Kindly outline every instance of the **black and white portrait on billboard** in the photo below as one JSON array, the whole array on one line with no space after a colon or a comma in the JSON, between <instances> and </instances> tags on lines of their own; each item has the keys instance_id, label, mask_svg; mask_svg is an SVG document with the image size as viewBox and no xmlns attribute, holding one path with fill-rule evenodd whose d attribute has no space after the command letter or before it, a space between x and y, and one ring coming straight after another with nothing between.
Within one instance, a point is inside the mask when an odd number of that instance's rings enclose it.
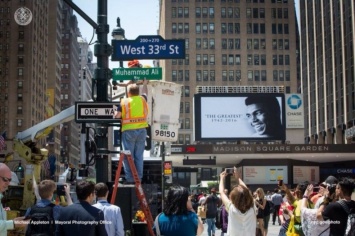
<instances>
[{"instance_id":1,"label":"black and white portrait on billboard","mask_svg":"<svg viewBox=\"0 0 355 236\"><path fill-rule=\"evenodd\" d=\"M281 119L281 110L279 102L276 97L270 96L250 96L245 99L245 104L247 107L246 112L246 116L250 125L254 128L255 132L251 137L265 137L277 140L282 140L284 135L284 128Z\"/></svg>"}]
</instances>

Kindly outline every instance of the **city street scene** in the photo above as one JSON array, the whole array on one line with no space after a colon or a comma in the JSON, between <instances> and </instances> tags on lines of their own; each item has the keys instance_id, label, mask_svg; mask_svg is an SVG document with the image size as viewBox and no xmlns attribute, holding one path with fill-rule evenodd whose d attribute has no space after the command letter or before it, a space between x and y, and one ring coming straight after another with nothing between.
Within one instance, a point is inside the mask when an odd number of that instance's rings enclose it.
<instances>
[{"instance_id":1,"label":"city street scene","mask_svg":"<svg viewBox=\"0 0 355 236\"><path fill-rule=\"evenodd\" d=\"M2 0L0 7L0 236L51 235L80 235L155 236L202 235L206 236L243 235L271 236L282 235L304 236L355 235L355 226L351 221L355 207L355 45L355 2L342 0L143 0Z\"/></svg>"}]
</instances>

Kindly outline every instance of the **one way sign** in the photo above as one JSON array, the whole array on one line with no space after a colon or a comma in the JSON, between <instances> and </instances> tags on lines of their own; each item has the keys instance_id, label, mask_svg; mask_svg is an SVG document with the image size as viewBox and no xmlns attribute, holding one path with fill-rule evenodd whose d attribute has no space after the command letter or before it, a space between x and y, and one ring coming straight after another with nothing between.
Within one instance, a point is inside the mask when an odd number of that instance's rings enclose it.
<instances>
[{"instance_id":1,"label":"one way sign","mask_svg":"<svg viewBox=\"0 0 355 236\"><path fill-rule=\"evenodd\" d=\"M75 105L75 121L78 123L96 123L115 122L119 123L119 119L114 118L115 112L117 108L118 103L108 103L86 102L76 102Z\"/></svg>"}]
</instances>

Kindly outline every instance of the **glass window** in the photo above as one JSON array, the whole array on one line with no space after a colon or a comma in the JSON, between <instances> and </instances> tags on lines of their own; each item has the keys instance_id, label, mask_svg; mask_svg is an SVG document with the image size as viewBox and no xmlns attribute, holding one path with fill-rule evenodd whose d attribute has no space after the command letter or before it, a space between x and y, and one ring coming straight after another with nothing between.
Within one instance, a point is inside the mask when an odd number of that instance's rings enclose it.
<instances>
[{"instance_id":1,"label":"glass window","mask_svg":"<svg viewBox=\"0 0 355 236\"><path fill-rule=\"evenodd\" d=\"M208 65L208 54L203 54L203 65Z\"/></svg>"},{"instance_id":2,"label":"glass window","mask_svg":"<svg viewBox=\"0 0 355 236\"><path fill-rule=\"evenodd\" d=\"M229 70L229 76L228 74L229 81L234 81L234 70Z\"/></svg>"},{"instance_id":3,"label":"glass window","mask_svg":"<svg viewBox=\"0 0 355 236\"><path fill-rule=\"evenodd\" d=\"M229 54L228 59L228 64L230 65L234 65L234 56L231 54Z\"/></svg>"},{"instance_id":4,"label":"glass window","mask_svg":"<svg viewBox=\"0 0 355 236\"><path fill-rule=\"evenodd\" d=\"M248 70L248 76L247 74L248 81L253 81L253 71L252 70Z\"/></svg>"},{"instance_id":5,"label":"glass window","mask_svg":"<svg viewBox=\"0 0 355 236\"><path fill-rule=\"evenodd\" d=\"M262 49L266 49L266 43L265 39L260 39L260 48Z\"/></svg>"},{"instance_id":6,"label":"glass window","mask_svg":"<svg viewBox=\"0 0 355 236\"><path fill-rule=\"evenodd\" d=\"M176 23L172 23L172 33L176 33L177 31L177 27Z\"/></svg>"},{"instance_id":7,"label":"glass window","mask_svg":"<svg viewBox=\"0 0 355 236\"><path fill-rule=\"evenodd\" d=\"M208 81L208 74L209 76L208 70L203 70L203 81Z\"/></svg>"},{"instance_id":8,"label":"glass window","mask_svg":"<svg viewBox=\"0 0 355 236\"><path fill-rule=\"evenodd\" d=\"M285 65L290 65L290 60L289 55L285 55Z\"/></svg>"},{"instance_id":9,"label":"glass window","mask_svg":"<svg viewBox=\"0 0 355 236\"><path fill-rule=\"evenodd\" d=\"M228 13L228 18L233 18L233 8L232 7L228 7L227 12L228 10L227 15Z\"/></svg>"},{"instance_id":10,"label":"glass window","mask_svg":"<svg viewBox=\"0 0 355 236\"><path fill-rule=\"evenodd\" d=\"M240 8L239 7L235 7L234 11L235 13L235 18L240 18Z\"/></svg>"},{"instance_id":11,"label":"glass window","mask_svg":"<svg viewBox=\"0 0 355 236\"><path fill-rule=\"evenodd\" d=\"M252 32L252 23L247 23L247 34L251 34Z\"/></svg>"},{"instance_id":12,"label":"glass window","mask_svg":"<svg viewBox=\"0 0 355 236\"><path fill-rule=\"evenodd\" d=\"M276 16L276 8L272 8L271 11L272 18L274 18L275 20Z\"/></svg>"},{"instance_id":13,"label":"glass window","mask_svg":"<svg viewBox=\"0 0 355 236\"><path fill-rule=\"evenodd\" d=\"M190 119L189 118L185 118L185 129L190 129ZM188 136L189 136L189 135L188 134ZM186 141L187 141L187 140L186 139Z\"/></svg>"},{"instance_id":14,"label":"glass window","mask_svg":"<svg viewBox=\"0 0 355 236\"><path fill-rule=\"evenodd\" d=\"M178 33L183 33L183 23L178 23Z\"/></svg>"},{"instance_id":15,"label":"glass window","mask_svg":"<svg viewBox=\"0 0 355 236\"><path fill-rule=\"evenodd\" d=\"M277 34L277 29L276 24L272 24L272 34Z\"/></svg>"},{"instance_id":16,"label":"glass window","mask_svg":"<svg viewBox=\"0 0 355 236\"><path fill-rule=\"evenodd\" d=\"M254 39L254 49L259 49L259 39Z\"/></svg>"},{"instance_id":17,"label":"glass window","mask_svg":"<svg viewBox=\"0 0 355 236\"><path fill-rule=\"evenodd\" d=\"M177 81L177 71L176 70L172 70L172 81Z\"/></svg>"},{"instance_id":18,"label":"glass window","mask_svg":"<svg viewBox=\"0 0 355 236\"><path fill-rule=\"evenodd\" d=\"M248 65L253 65L252 56L252 54L248 54L247 57L247 61Z\"/></svg>"},{"instance_id":19,"label":"glass window","mask_svg":"<svg viewBox=\"0 0 355 236\"><path fill-rule=\"evenodd\" d=\"M234 29L233 28L233 23L228 23L228 34L233 34Z\"/></svg>"},{"instance_id":20,"label":"glass window","mask_svg":"<svg viewBox=\"0 0 355 236\"><path fill-rule=\"evenodd\" d=\"M277 39L273 39L272 44L272 48L273 50L277 50Z\"/></svg>"},{"instance_id":21,"label":"glass window","mask_svg":"<svg viewBox=\"0 0 355 236\"><path fill-rule=\"evenodd\" d=\"M212 54L210 56L210 65L215 65L215 56L216 55Z\"/></svg>"},{"instance_id":22,"label":"glass window","mask_svg":"<svg viewBox=\"0 0 355 236\"><path fill-rule=\"evenodd\" d=\"M260 12L259 15L260 13L260 18L265 18L265 8L260 8Z\"/></svg>"},{"instance_id":23,"label":"glass window","mask_svg":"<svg viewBox=\"0 0 355 236\"><path fill-rule=\"evenodd\" d=\"M209 41L209 48L211 49L215 49L215 39L214 38L210 38Z\"/></svg>"},{"instance_id":24,"label":"glass window","mask_svg":"<svg viewBox=\"0 0 355 236\"><path fill-rule=\"evenodd\" d=\"M203 38L203 49L208 49L208 38Z\"/></svg>"},{"instance_id":25,"label":"glass window","mask_svg":"<svg viewBox=\"0 0 355 236\"><path fill-rule=\"evenodd\" d=\"M226 54L222 54L222 65L227 65L227 55Z\"/></svg>"},{"instance_id":26,"label":"glass window","mask_svg":"<svg viewBox=\"0 0 355 236\"><path fill-rule=\"evenodd\" d=\"M234 24L235 26L235 34L240 34L240 23L236 23Z\"/></svg>"},{"instance_id":27,"label":"glass window","mask_svg":"<svg viewBox=\"0 0 355 236\"><path fill-rule=\"evenodd\" d=\"M239 54L235 55L235 57L236 65L240 65L241 63L241 56Z\"/></svg>"},{"instance_id":28,"label":"glass window","mask_svg":"<svg viewBox=\"0 0 355 236\"><path fill-rule=\"evenodd\" d=\"M208 16L208 8L207 7L203 7L202 10L202 16L203 18L207 18Z\"/></svg>"},{"instance_id":29,"label":"glass window","mask_svg":"<svg viewBox=\"0 0 355 236\"><path fill-rule=\"evenodd\" d=\"M176 18L177 14L176 9L176 7L172 7L172 18Z\"/></svg>"},{"instance_id":30,"label":"glass window","mask_svg":"<svg viewBox=\"0 0 355 236\"><path fill-rule=\"evenodd\" d=\"M283 11L284 19L288 19L288 8L284 8Z\"/></svg>"},{"instance_id":31,"label":"glass window","mask_svg":"<svg viewBox=\"0 0 355 236\"><path fill-rule=\"evenodd\" d=\"M23 73L24 69L22 68L18 68L18 76L23 76Z\"/></svg>"},{"instance_id":32,"label":"glass window","mask_svg":"<svg viewBox=\"0 0 355 236\"><path fill-rule=\"evenodd\" d=\"M202 75L201 70L196 70L196 81L202 81Z\"/></svg>"},{"instance_id":33,"label":"glass window","mask_svg":"<svg viewBox=\"0 0 355 236\"><path fill-rule=\"evenodd\" d=\"M226 8L222 7L221 10L221 18L226 18Z\"/></svg>"},{"instance_id":34,"label":"glass window","mask_svg":"<svg viewBox=\"0 0 355 236\"><path fill-rule=\"evenodd\" d=\"M267 80L266 77L266 70L261 70L261 81L266 81Z\"/></svg>"},{"instance_id":35,"label":"glass window","mask_svg":"<svg viewBox=\"0 0 355 236\"><path fill-rule=\"evenodd\" d=\"M186 7L184 9L184 17L187 18L189 17L189 9L190 8Z\"/></svg>"},{"instance_id":36,"label":"glass window","mask_svg":"<svg viewBox=\"0 0 355 236\"><path fill-rule=\"evenodd\" d=\"M227 49L227 39L223 38L222 41L222 49Z\"/></svg>"},{"instance_id":37,"label":"glass window","mask_svg":"<svg viewBox=\"0 0 355 236\"><path fill-rule=\"evenodd\" d=\"M289 41L290 40L286 39L285 38L284 45L285 50L289 50Z\"/></svg>"},{"instance_id":38,"label":"glass window","mask_svg":"<svg viewBox=\"0 0 355 236\"><path fill-rule=\"evenodd\" d=\"M227 81L227 72L228 71L224 70L222 72L222 81Z\"/></svg>"},{"instance_id":39,"label":"glass window","mask_svg":"<svg viewBox=\"0 0 355 236\"><path fill-rule=\"evenodd\" d=\"M261 65L266 65L266 55L265 54L261 54Z\"/></svg>"},{"instance_id":40,"label":"glass window","mask_svg":"<svg viewBox=\"0 0 355 236\"><path fill-rule=\"evenodd\" d=\"M283 34L283 25L282 24L278 24L278 34Z\"/></svg>"},{"instance_id":41,"label":"glass window","mask_svg":"<svg viewBox=\"0 0 355 236\"><path fill-rule=\"evenodd\" d=\"M251 16L252 12L251 14L251 8L246 8L246 16L247 18L251 18L252 14Z\"/></svg>"},{"instance_id":42,"label":"glass window","mask_svg":"<svg viewBox=\"0 0 355 236\"><path fill-rule=\"evenodd\" d=\"M277 11L278 19L282 19L282 8L278 8Z\"/></svg>"},{"instance_id":43,"label":"glass window","mask_svg":"<svg viewBox=\"0 0 355 236\"><path fill-rule=\"evenodd\" d=\"M284 72L285 71L281 70L279 72L279 81L284 81Z\"/></svg>"},{"instance_id":44,"label":"glass window","mask_svg":"<svg viewBox=\"0 0 355 236\"><path fill-rule=\"evenodd\" d=\"M185 23L184 26L184 33L189 33L189 23Z\"/></svg>"},{"instance_id":45,"label":"glass window","mask_svg":"<svg viewBox=\"0 0 355 236\"><path fill-rule=\"evenodd\" d=\"M190 90L189 86L184 86L185 88L185 97L189 97L190 95Z\"/></svg>"},{"instance_id":46,"label":"glass window","mask_svg":"<svg viewBox=\"0 0 355 236\"><path fill-rule=\"evenodd\" d=\"M196 38L196 49L201 49L201 38Z\"/></svg>"},{"instance_id":47,"label":"glass window","mask_svg":"<svg viewBox=\"0 0 355 236\"><path fill-rule=\"evenodd\" d=\"M186 54L185 57L185 65L189 65L189 54Z\"/></svg>"},{"instance_id":48,"label":"glass window","mask_svg":"<svg viewBox=\"0 0 355 236\"><path fill-rule=\"evenodd\" d=\"M253 8L253 18L257 18L255 19L259 18L259 9L257 8Z\"/></svg>"},{"instance_id":49,"label":"glass window","mask_svg":"<svg viewBox=\"0 0 355 236\"><path fill-rule=\"evenodd\" d=\"M273 70L273 81L278 81L278 71L277 70Z\"/></svg>"},{"instance_id":50,"label":"glass window","mask_svg":"<svg viewBox=\"0 0 355 236\"><path fill-rule=\"evenodd\" d=\"M259 65L259 55L258 54L254 54L254 65Z\"/></svg>"},{"instance_id":51,"label":"glass window","mask_svg":"<svg viewBox=\"0 0 355 236\"><path fill-rule=\"evenodd\" d=\"M215 16L214 11L214 7L210 7L209 10L209 16L210 18L214 18L214 14Z\"/></svg>"},{"instance_id":52,"label":"glass window","mask_svg":"<svg viewBox=\"0 0 355 236\"><path fill-rule=\"evenodd\" d=\"M214 23L209 23L209 32L210 34L214 34L215 32L215 27Z\"/></svg>"},{"instance_id":53,"label":"glass window","mask_svg":"<svg viewBox=\"0 0 355 236\"><path fill-rule=\"evenodd\" d=\"M234 49L234 39L228 39L228 49Z\"/></svg>"},{"instance_id":54,"label":"glass window","mask_svg":"<svg viewBox=\"0 0 355 236\"><path fill-rule=\"evenodd\" d=\"M259 24L258 23L254 23L253 26L253 32L254 34L258 34L259 32Z\"/></svg>"},{"instance_id":55,"label":"glass window","mask_svg":"<svg viewBox=\"0 0 355 236\"><path fill-rule=\"evenodd\" d=\"M277 56L278 55L273 55L273 65L277 65L277 58L278 60Z\"/></svg>"},{"instance_id":56,"label":"glass window","mask_svg":"<svg viewBox=\"0 0 355 236\"><path fill-rule=\"evenodd\" d=\"M260 74L259 70L254 70L254 80L256 81L260 81Z\"/></svg>"},{"instance_id":57,"label":"glass window","mask_svg":"<svg viewBox=\"0 0 355 236\"><path fill-rule=\"evenodd\" d=\"M289 34L289 28L288 24L284 24L284 32L285 34Z\"/></svg>"},{"instance_id":58,"label":"glass window","mask_svg":"<svg viewBox=\"0 0 355 236\"><path fill-rule=\"evenodd\" d=\"M210 81L215 81L215 70L211 70L210 73Z\"/></svg>"},{"instance_id":59,"label":"glass window","mask_svg":"<svg viewBox=\"0 0 355 236\"><path fill-rule=\"evenodd\" d=\"M196 18L200 18L201 16L201 8L200 7L196 7L195 10L195 16Z\"/></svg>"},{"instance_id":60,"label":"glass window","mask_svg":"<svg viewBox=\"0 0 355 236\"><path fill-rule=\"evenodd\" d=\"M184 8L180 7L178 9L178 18L182 18L183 16L183 9Z\"/></svg>"},{"instance_id":61,"label":"glass window","mask_svg":"<svg viewBox=\"0 0 355 236\"><path fill-rule=\"evenodd\" d=\"M236 70L236 81L240 81L241 79L241 70Z\"/></svg>"},{"instance_id":62,"label":"glass window","mask_svg":"<svg viewBox=\"0 0 355 236\"><path fill-rule=\"evenodd\" d=\"M196 65L201 65L201 55L200 54L196 54Z\"/></svg>"},{"instance_id":63,"label":"glass window","mask_svg":"<svg viewBox=\"0 0 355 236\"><path fill-rule=\"evenodd\" d=\"M284 64L283 59L283 55L279 55L279 65L283 65Z\"/></svg>"},{"instance_id":64,"label":"glass window","mask_svg":"<svg viewBox=\"0 0 355 236\"><path fill-rule=\"evenodd\" d=\"M235 39L235 49L240 49L240 39Z\"/></svg>"},{"instance_id":65,"label":"glass window","mask_svg":"<svg viewBox=\"0 0 355 236\"><path fill-rule=\"evenodd\" d=\"M185 70L185 81L189 81L189 70Z\"/></svg>"},{"instance_id":66,"label":"glass window","mask_svg":"<svg viewBox=\"0 0 355 236\"><path fill-rule=\"evenodd\" d=\"M222 34L226 34L227 30L227 26L226 23L221 23L221 32Z\"/></svg>"},{"instance_id":67,"label":"glass window","mask_svg":"<svg viewBox=\"0 0 355 236\"><path fill-rule=\"evenodd\" d=\"M290 81L290 72L291 71L287 70L285 72L285 81Z\"/></svg>"},{"instance_id":68,"label":"glass window","mask_svg":"<svg viewBox=\"0 0 355 236\"><path fill-rule=\"evenodd\" d=\"M201 24L200 23L196 23L196 33L199 34L201 33Z\"/></svg>"},{"instance_id":69,"label":"glass window","mask_svg":"<svg viewBox=\"0 0 355 236\"><path fill-rule=\"evenodd\" d=\"M183 70L179 70L178 73L178 81L183 81Z\"/></svg>"},{"instance_id":70,"label":"glass window","mask_svg":"<svg viewBox=\"0 0 355 236\"><path fill-rule=\"evenodd\" d=\"M202 33L207 34L208 32L208 24L207 23L203 23L202 26Z\"/></svg>"},{"instance_id":71,"label":"glass window","mask_svg":"<svg viewBox=\"0 0 355 236\"><path fill-rule=\"evenodd\" d=\"M278 48L279 50L283 50L283 39L279 39L278 42Z\"/></svg>"},{"instance_id":72,"label":"glass window","mask_svg":"<svg viewBox=\"0 0 355 236\"><path fill-rule=\"evenodd\" d=\"M252 39L247 39L247 49L252 49Z\"/></svg>"},{"instance_id":73,"label":"glass window","mask_svg":"<svg viewBox=\"0 0 355 236\"><path fill-rule=\"evenodd\" d=\"M265 25L266 24L262 23L260 25L260 34L265 34Z\"/></svg>"}]
</instances>

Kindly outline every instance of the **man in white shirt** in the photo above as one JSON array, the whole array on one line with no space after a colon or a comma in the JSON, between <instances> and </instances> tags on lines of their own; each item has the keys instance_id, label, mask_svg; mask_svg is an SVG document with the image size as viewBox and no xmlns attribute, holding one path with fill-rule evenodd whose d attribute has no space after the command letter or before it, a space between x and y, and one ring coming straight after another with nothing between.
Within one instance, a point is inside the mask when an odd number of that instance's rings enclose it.
<instances>
[{"instance_id":1,"label":"man in white shirt","mask_svg":"<svg viewBox=\"0 0 355 236\"><path fill-rule=\"evenodd\" d=\"M97 203L93 205L95 207L100 209L104 212L105 226L108 235L120 236L124 236L124 228L122 216L120 208L118 206L108 203L107 198L109 193L107 185L103 183L97 183L95 186L95 190L97 198Z\"/></svg>"}]
</instances>

